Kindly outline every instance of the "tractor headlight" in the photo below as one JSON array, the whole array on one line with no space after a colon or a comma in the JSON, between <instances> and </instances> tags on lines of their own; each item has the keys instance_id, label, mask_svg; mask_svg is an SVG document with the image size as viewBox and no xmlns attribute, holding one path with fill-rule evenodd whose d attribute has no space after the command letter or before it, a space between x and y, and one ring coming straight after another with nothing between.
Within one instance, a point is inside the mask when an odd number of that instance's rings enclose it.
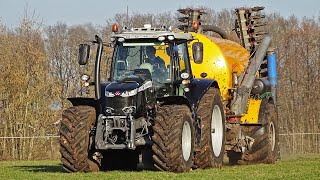
<instances>
[{"instance_id":1,"label":"tractor headlight","mask_svg":"<svg viewBox=\"0 0 320 180\"><path fill-rule=\"evenodd\" d=\"M158 38L159 41L164 41L165 39L165 37L163 36L161 36L159 37Z\"/></svg>"},{"instance_id":2,"label":"tractor headlight","mask_svg":"<svg viewBox=\"0 0 320 180\"><path fill-rule=\"evenodd\" d=\"M81 76L81 80L84 81L88 81L90 78L90 76L86 74L85 74Z\"/></svg>"},{"instance_id":3,"label":"tractor headlight","mask_svg":"<svg viewBox=\"0 0 320 180\"><path fill-rule=\"evenodd\" d=\"M168 36L168 40L172 41L173 40L176 38L173 36Z\"/></svg>"},{"instance_id":4,"label":"tractor headlight","mask_svg":"<svg viewBox=\"0 0 320 180\"><path fill-rule=\"evenodd\" d=\"M114 97L116 95L114 93L107 91L105 91L105 96L108 97Z\"/></svg>"},{"instance_id":5,"label":"tractor headlight","mask_svg":"<svg viewBox=\"0 0 320 180\"><path fill-rule=\"evenodd\" d=\"M129 106L131 107L126 107L121 110L126 114L128 114L135 113L136 109L136 107L134 106Z\"/></svg>"},{"instance_id":6,"label":"tractor headlight","mask_svg":"<svg viewBox=\"0 0 320 180\"><path fill-rule=\"evenodd\" d=\"M119 39L118 37L118 42L124 42L125 40L125 38L121 37Z\"/></svg>"}]
</instances>

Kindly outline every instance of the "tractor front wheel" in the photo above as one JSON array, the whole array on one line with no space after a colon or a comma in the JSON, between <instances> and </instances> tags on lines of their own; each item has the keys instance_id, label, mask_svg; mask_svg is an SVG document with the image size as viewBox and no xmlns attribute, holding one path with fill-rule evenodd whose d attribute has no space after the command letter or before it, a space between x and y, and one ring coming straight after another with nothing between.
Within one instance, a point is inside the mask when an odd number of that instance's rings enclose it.
<instances>
[{"instance_id":1,"label":"tractor front wheel","mask_svg":"<svg viewBox=\"0 0 320 180\"><path fill-rule=\"evenodd\" d=\"M98 163L92 158L92 154L89 149L90 149L90 128L94 125L95 121L96 113L94 108L89 106L75 106L65 110L62 115L62 119L60 129L60 145L61 161L65 170L68 172L86 172L99 171L99 167Z\"/></svg>"}]
</instances>

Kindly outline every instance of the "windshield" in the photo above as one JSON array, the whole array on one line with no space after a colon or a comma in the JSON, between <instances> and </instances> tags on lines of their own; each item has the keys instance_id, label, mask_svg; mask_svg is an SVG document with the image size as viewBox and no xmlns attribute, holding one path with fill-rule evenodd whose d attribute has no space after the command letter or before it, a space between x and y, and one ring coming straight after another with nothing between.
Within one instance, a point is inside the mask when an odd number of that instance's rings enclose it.
<instances>
[{"instance_id":1,"label":"windshield","mask_svg":"<svg viewBox=\"0 0 320 180\"><path fill-rule=\"evenodd\" d=\"M170 57L167 52L168 50L168 45L164 43L160 44L150 43L124 43L117 46L115 55L112 66L113 73L112 74L112 81L118 81L122 79L131 75L138 74L140 75L143 74L145 78L161 83L166 83L171 81L170 74Z\"/></svg>"}]
</instances>

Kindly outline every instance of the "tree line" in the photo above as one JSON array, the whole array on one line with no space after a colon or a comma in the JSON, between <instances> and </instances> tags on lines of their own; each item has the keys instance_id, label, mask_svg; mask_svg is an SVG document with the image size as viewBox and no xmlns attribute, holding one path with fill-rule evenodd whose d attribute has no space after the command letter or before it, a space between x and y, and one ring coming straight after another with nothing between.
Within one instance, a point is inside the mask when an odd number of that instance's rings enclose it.
<instances>
[{"instance_id":1,"label":"tree line","mask_svg":"<svg viewBox=\"0 0 320 180\"><path fill-rule=\"evenodd\" d=\"M19 25L12 30L0 21L0 138L0 159L17 159L21 160L58 158L58 144L56 139L36 138L51 135L57 135L57 123L61 117L62 110L72 105L65 99L68 97L81 96L80 76L84 73L92 73L92 66L82 67L78 65L78 44L88 40L93 40L95 34L101 35L106 42L109 38L111 33L111 25L115 23L123 27L141 27L148 22L154 26L178 26L177 13L166 12L153 14L133 13L129 17L124 13L119 13L106 20L105 24L97 26L90 24L73 25L69 27L66 23L58 22L53 25L45 25L40 23L27 13L22 18ZM267 30L273 38L273 46L276 50L278 59L278 109L280 133L284 134L299 133L319 133L320 115L320 17L298 19L294 15L288 18L284 18L280 14L274 13L266 16ZM310 134L312 135L290 136L281 136L281 146L284 153L320 153L320 135ZM235 16L233 10L223 10L218 12L207 8L207 13L204 17L205 23L215 25L225 29L232 40L239 42L234 31ZM109 60L113 50L106 48L104 58Z\"/></svg>"}]
</instances>

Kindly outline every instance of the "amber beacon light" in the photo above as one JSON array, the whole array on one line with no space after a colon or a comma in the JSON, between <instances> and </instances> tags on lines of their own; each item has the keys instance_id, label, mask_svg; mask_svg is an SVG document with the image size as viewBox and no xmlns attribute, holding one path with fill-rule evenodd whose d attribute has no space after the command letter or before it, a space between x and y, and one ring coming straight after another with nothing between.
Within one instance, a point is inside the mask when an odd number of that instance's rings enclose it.
<instances>
[{"instance_id":1,"label":"amber beacon light","mask_svg":"<svg viewBox=\"0 0 320 180\"><path fill-rule=\"evenodd\" d=\"M197 21L193 22L192 28L195 30L198 30L199 28L199 23L200 22Z\"/></svg>"},{"instance_id":2,"label":"amber beacon light","mask_svg":"<svg viewBox=\"0 0 320 180\"><path fill-rule=\"evenodd\" d=\"M118 32L118 28L119 29L117 24L113 24L112 27L112 32Z\"/></svg>"}]
</instances>

